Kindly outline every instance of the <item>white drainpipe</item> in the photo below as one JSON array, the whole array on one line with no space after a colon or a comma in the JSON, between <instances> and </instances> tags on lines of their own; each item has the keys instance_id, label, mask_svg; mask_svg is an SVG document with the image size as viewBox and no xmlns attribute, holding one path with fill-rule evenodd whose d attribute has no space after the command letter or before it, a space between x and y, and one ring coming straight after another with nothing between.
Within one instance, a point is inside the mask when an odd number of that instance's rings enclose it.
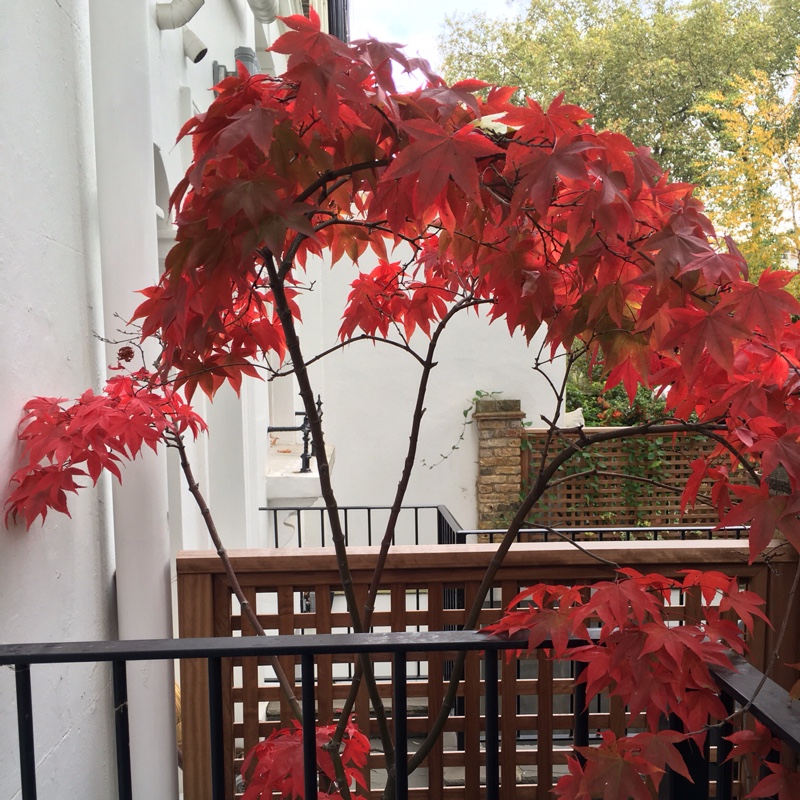
<instances>
[{"instance_id":1,"label":"white drainpipe","mask_svg":"<svg viewBox=\"0 0 800 800\"><path fill-rule=\"evenodd\" d=\"M158 27L162 30L179 28L187 24L194 16L204 4L204 0L173 0L170 3L156 3L156 19Z\"/></svg>"},{"instance_id":2,"label":"white drainpipe","mask_svg":"<svg viewBox=\"0 0 800 800\"><path fill-rule=\"evenodd\" d=\"M279 12L280 0L247 0L257 21L263 24L268 24L274 22Z\"/></svg>"}]
</instances>

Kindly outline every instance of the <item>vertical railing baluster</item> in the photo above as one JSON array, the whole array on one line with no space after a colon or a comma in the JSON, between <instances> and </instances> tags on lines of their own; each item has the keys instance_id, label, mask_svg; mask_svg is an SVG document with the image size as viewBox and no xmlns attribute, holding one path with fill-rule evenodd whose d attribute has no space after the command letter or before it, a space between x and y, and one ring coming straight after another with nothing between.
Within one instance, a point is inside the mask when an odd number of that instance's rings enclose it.
<instances>
[{"instance_id":1,"label":"vertical railing baluster","mask_svg":"<svg viewBox=\"0 0 800 800\"><path fill-rule=\"evenodd\" d=\"M668 767L663 781L667 785L664 791L669 800L709 800L709 753L708 738L706 735L703 750L700 750L693 738L676 743L676 748L682 757L691 779L689 779ZM669 729L675 731L684 732L683 724L675 714L669 714Z\"/></svg>"},{"instance_id":2,"label":"vertical railing baluster","mask_svg":"<svg viewBox=\"0 0 800 800\"><path fill-rule=\"evenodd\" d=\"M419 545L419 508L414 506L414 517L415 539L415 545Z\"/></svg>"},{"instance_id":3,"label":"vertical railing baluster","mask_svg":"<svg viewBox=\"0 0 800 800\"><path fill-rule=\"evenodd\" d=\"M395 652L394 657L394 681L393 708L395 743L395 794L396 800L407 800L408 794L408 773L407 758L408 752L407 717L407 655L403 652Z\"/></svg>"},{"instance_id":4,"label":"vertical railing baluster","mask_svg":"<svg viewBox=\"0 0 800 800\"><path fill-rule=\"evenodd\" d=\"M32 707L32 697L30 671L30 664L17 664L15 670L16 692L20 762L22 800L36 800L37 795L36 780L36 769Z\"/></svg>"},{"instance_id":5,"label":"vertical railing baluster","mask_svg":"<svg viewBox=\"0 0 800 800\"><path fill-rule=\"evenodd\" d=\"M302 511L299 509L297 509L297 529L298 547L302 547Z\"/></svg>"},{"instance_id":6,"label":"vertical railing baluster","mask_svg":"<svg viewBox=\"0 0 800 800\"><path fill-rule=\"evenodd\" d=\"M716 800L733 800L733 762L726 760L732 749L732 744L724 738L733 734L733 726L730 721L726 721L717 729L718 735L716 758ZM726 694L722 694L721 698L728 718L734 713L734 703L733 698Z\"/></svg>"},{"instance_id":7,"label":"vertical railing baluster","mask_svg":"<svg viewBox=\"0 0 800 800\"><path fill-rule=\"evenodd\" d=\"M220 657L208 657L208 689L209 711L210 737L211 789L213 800L225 800L226 790L225 784L223 726L222 679L222 662Z\"/></svg>"},{"instance_id":8,"label":"vertical railing baluster","mask_svg":"<svg viewBox=\"0 0 800 800\"><path fill-rule=\"evenodd\" d=\"M573 691L574 715L573 743L575 747L586 747L589 743L589 710L586 703L586 684L578 681L586 667L585 662L575 662L575 681ZM585 764L586 758L577 752L577 757L581 764Z\"/></svg>"},{"instance_id":9,"label":"vertical railing baluster","mask_svg":"<svg viewBox=\"0 0 800 800\"><path fill-rule=\"evenodd\" d=\"M317 800L316 728L314 673L314 660L313 655L305 653L301 656L301 680L302 716L303 752L305 800Z\"/></svg>"},{"instance_id":10,"label":"vertical railing baluster","mask_svg":"<svg viewBox=\"0 0 800 800\"><path fill-rule=\"evenodd\" d=\"M321 535L321 546L325 548L325 531L326 517L325 510L321 508L320 513Z\"/></svg>"},{"instance_id":11,"label":"vertical railing baluster","mask_svg":"<svg viewBox=\"0 0 800 800\"><path fill-rule=\"evenodd\" d=\"M127 686L127 666L125 661L112 661L112 679L115 727L118 794L119 800L132 800L132 779L130 753L130 743Z\"/></svg>"},{"instance_id":12,"label":"vertical railing baluster","mask_svg":"<svg viewBox=\"0 0 800 800\"><path fill-rule=\"evenodd\" d=\"M486 800L499 800L499 719L498 684L498 659L497 652L488 648L485 652L485 723L486 779Z\"/></svg>"}]
</instances>

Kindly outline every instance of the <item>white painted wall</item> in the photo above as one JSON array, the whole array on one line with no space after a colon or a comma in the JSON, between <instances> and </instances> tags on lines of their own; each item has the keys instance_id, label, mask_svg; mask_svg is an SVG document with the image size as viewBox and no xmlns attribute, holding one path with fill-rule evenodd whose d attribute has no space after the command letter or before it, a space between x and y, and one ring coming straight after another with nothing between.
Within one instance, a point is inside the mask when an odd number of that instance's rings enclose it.
<instances>
[{"instance_id":1,"label":"white painted wall","mask_svg":"<svg viewBox=\"0 0 800 800\"><path fill-rule=\"evenodd\" d=\"M88 333L102 326L91 95L88 0L33 0L4 5L0 49L4 55L3 112L0 127L0 200L0 272L4 284L0 302L0 485L6 486L17 459L16 426L23 403L33 395L71 396L100 381L103 361L99 345ZM0 642L106 639L115 636L112 597L114 558L110 540L109 497L105 480L100 491L89 491L71 501L72 519L56 514L27 532L20 525L0 532ZM113 766L108 746L113 737L108 670L90 665L40 667L32 670L40 797L111 797ZM19 781L13 673L4 667L0 671L0 799L18 797Z\"/></svg>"},{"instance_id":2,"label":"white painted wall","mask_svg":"<svg viewBox=\"0 0 800 800\"><path fill-rule=\"evenodd\" d=\"M92 334L95 330L113 338L120 324L113 314L127 318L140 300L133 292L157 279L159 254L168 246L168 223L157 228L156 199L161 206L190 161L190 144L173 145L183 121L210 103L213 59L234 68L234 47L256 45L255 26L246 0L207 2L190 25L210 48L205 60L195 65L184 57L181 31L158 31L153 0L28 0L3 7L0 48L7 60L0 132L0 223L2 227L0 329L4 344L0 357L0 485L5 487L17 463L16 424L25 401L34 395L74 397L88 387L100 388L117 347L104 348ZM0 642L79 640L171 635L170 564L177 548L209 546L197 512L182 487L174 464L169 476L165 457L150 457L127 468L121 489L106 481L70 500L72 519L57 514L27 533L19 526L0 531ZM105 668L79 667L34 669L34 704L40 797L112 797L115 792L113 737L109 675ZM233 546L250 544L258 524L265 466L268 405L265 386L247 387L241 401L229 394L210 412L214 436L192 448L196 472ZM176 796L171 665L134 670L130 680L135 796L143 800ZM0 669L0 800L17 797L19 781L12 671Z\"/></svg>"},{"instance_id":3,"label":"white painted wall","mask_svg":"<svg viewBox=\"0 0 800 800\"><path fill-rule=\"evenodd\" d=\"M520 334L512 338L502 320L489 326L486 316L465 312L452 320L440 341L429 389L415 469L404 504L446 505L465 528L476 526L477 443L475 425L463 427L464 414L477 390L497 392L498 396L520 400L529 420L539 422L539 414L550 412L555 402L545 380L531 370L539 346L536 338L529 348ZM393 500L407 448L420 371L417 362L395 347L358 342L341 352L334 353L312 368L314 382L323 399L326 443L335 448L334 485L341 505L389 505ZM299 298L304 320L301 338L307 357L336 343L343 309L356 268L343 261L332 269L318 265L310 268L309 281L316 281L314 291ZM417 331L411 342L424 355L429 339ZM368 272L373 266L365 260L360 270Z\"/></svg>"}]
</instances>

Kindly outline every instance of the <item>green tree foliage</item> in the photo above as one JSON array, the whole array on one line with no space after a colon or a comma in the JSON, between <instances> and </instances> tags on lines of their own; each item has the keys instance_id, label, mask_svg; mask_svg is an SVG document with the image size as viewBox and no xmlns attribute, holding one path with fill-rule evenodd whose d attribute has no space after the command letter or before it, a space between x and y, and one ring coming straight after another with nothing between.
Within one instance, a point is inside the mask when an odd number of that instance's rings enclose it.
<instances>
[{"instance_id":1,"label":"green tree foliage","mask_svg":"<svg viewBox=\"0 0 800 800\"><path fill-rule=\"evenodd\" d=\"M755 72L751 78L736 78L730 93L714 92L698 110L718 120L721 132L719 151L704 165L702 193L718 231L733 236L748 262L751 280L755 279L768 267L797 264L800 253L800 98L797 87L798 67L788 79L779 81L762 72Z\"/></svg>"},{"instance_id":2,"label":"green tree foliage","mask_svg":"<svg viewBox=\"0 0 800 800\"><path fill-rule=\"evenodd\" d=\"M591 374L579 364L571 372L566 385L566 407L571 410L582 408L585 427L595 427L635 425L667 415L665 411L665 402L663 398L654 395L652 391L643 387L638 388L635 400L631 403L623 386L618 385L610 389L605 389L605 380L600 369L593 370Z\"/></svg>"},{"instance_id":3,"label":"green tree foliage","mask_svg":"<svg viewBox=\"0 0 800 800\"><path fill-rule=\"evenodd\" d=\"M729 92L733 76L749 76L757 69L772 79L790 72L800 38L800 0L529 0L509 19L492 20L483 13L449 18L441 41L445 74L450 81L470 77L519 86L520 92L541 100L564 90L568 101L577 103L594 112L597 127L620 130L639 144L649 146L660 163L671 170L673 179L697 182L703 175L701 166L718 152L721 123L717 115L700 112L696 106L711 92Z\"/></svg>"}]
</instances>

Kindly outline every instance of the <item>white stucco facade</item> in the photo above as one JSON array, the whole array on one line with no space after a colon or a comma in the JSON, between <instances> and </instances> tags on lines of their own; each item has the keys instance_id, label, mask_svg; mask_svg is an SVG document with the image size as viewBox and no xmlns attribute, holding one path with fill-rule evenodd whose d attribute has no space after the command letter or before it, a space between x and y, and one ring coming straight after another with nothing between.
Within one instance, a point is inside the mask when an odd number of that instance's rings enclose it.
<instances>
[{"instance_id":1,"label":"white stucco facade","mask_svg":"<svg viewBox=\"0 0 800 800\"><path fill-rule=\"evenodd\" d=\"M184 55L182 30L159 30L154 0L32 0L3 6L0 45L6 61L0 129L0 224L2 228L0 328L5 345L0 353L0 485L6 487L19 458L15 429L25 402L34 395L75 397L87 388L101 389L117 348L103 345L94 333L113 339L138 302L135 290L154 282L171 234L165 215L169 193L190 162L190 144L174 145L177 132L188 117L206 107L211 98L213 60L235 69L234 48L262 46L275 38L277 26L258 26L246 0L213 0L202 7L189 25L209 49L204 61L193 63ZM0 531L0 642L72 641L171 636L173 628L170 583L172 556L180 547L208 547L207 539L166 455L146 456L126 468L122 488L103 478L98 487L70 498L71 517L53 513L26 532L20 524ZM116 796L110 672L102 666L33 667L33 697L39 797L99 798ZM247 531L256 530L265 474L267 398L264 387L247 388L241 401L224 395L215 409L202 408L215 432L193 452L197 474L232 546L251 544ZM146 800L177 797L171 665L129 668L129 691L135 798ZM20 796L13 671L0 669L0 800ZM290 0L283 12L298 11L300 4Z\"/></svg>"},{"instance_id":2,"label":"white stucco facade","mask_svg":"<svg viewBox=\"0 0 800 800\"><path fill-rule=\"evenodd\" d=\"M541 425L540 414L550 414L555 401L546 381L532 369L539 348L538 336L529 347L519 334L512 338L503 320L490 324L484 312L464 311L452 319L439 342L427 395L415 470L405 500L406 505L446 505L465 529L476 526L477 433L474 425L464 426L465 414L478 390L520 401L529 421ZM341 506L387 506L393 501L407 450L421 367L409 354L389 345L360 341L327 356L311 369L312 381L323 402L326 444L334 449L333 483ZM359 269L368 273L374 265L366 255L358 269L344 259L332 269L320 264L310 266L307 281L314 288L297 299L303 313L301 340L307 358L336 345L347 296ZM418 330L410 343L424 357L429 339ZM554 376L559 371L557 364L549 370Z\"/></svg>"}]
</instances>

